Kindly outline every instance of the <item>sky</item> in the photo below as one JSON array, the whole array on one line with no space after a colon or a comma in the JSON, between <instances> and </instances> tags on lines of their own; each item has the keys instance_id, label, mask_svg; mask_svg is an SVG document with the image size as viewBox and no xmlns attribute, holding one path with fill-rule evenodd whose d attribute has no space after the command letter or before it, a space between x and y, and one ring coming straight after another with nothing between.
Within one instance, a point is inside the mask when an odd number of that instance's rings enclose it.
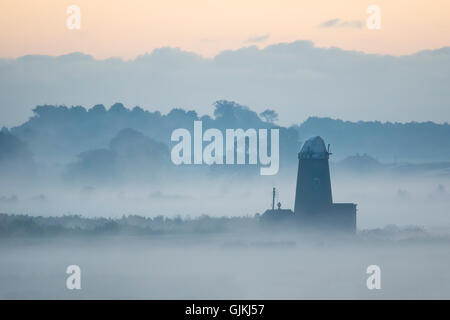
<instances>
[{"instance_id":1,"label":"sky","mask_svg":"<svg viewBox=\"0 0 450 320\"><path fill-rule=\"evenodd\" d=\"M319 47L338 47L342 49L393 55L411 54L421 50L438 48L450 45L450 1L444 0L366 0L275 0L152 0L69 0L2 0L0 4L0 27L1 58L14 58L30 54L60 55L75 52L83 52L99 59L114 57L130 59L160 47L170 46L197 53L205 57L212 57L222 51L252 45L263 47L271 44L301 40L311 40ZM369 5L376 4L381 10L381 30L369 30L366 26L366 21L370 15L366 11ZM69 30L66 23L69 16L67 9L71 4L80 7L80 29Z\"/></svg>"}]
</instances>

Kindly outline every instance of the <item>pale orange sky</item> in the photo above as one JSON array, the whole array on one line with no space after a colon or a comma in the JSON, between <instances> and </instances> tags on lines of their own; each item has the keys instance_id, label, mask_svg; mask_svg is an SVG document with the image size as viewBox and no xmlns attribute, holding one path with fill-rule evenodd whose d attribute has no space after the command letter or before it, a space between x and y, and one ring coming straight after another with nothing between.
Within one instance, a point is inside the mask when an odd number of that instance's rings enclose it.
<instances>
[{"instance_id":1,"label":"pale orange sky","mask_svg":"<svg viewBox=\"0 0 450 320\"><path fill-rule=\"evenodd\" d=\"M263 47L275 43L299 40L311 40L319 47L334 46L367 52L398 55L412 53L426 49L434 49L450 45L450 0L341 0L140 0L1 0L0 7L0 58L12 58L29 54L59 55L76 51L90 54L97 58L118 57L129 59L163 46L178 47L210 57L225 49L235 49L253 44ZM372 4L378 5L382 11L381 30L368 30L365 25L368 15L365 10ZM81 30L69 30L66 26L67 15L66 10L72 3L81 7ZM362 28L335 27L331 28L320 28L319 23L336 18L346 21L362 21ZM255 43L246 42L247 38L268 35L266 40Z\"/></svg>"}]
</instances>

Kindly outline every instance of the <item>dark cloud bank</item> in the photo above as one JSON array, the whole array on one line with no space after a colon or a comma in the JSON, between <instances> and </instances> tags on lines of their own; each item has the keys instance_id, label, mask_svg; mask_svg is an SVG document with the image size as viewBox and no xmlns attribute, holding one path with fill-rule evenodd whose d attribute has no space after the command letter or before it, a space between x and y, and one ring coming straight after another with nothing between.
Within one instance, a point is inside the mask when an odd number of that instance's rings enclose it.
<instances>
[{"instance_id":1,"label":"dark cloud bank","mask_svg":"<svg viewBox=\"0 0 450 320\"><path fill-rule=\"evenodd\" d=\"M55 57L31 55L11 60L0 59L0 125L13 126L26 120L31 114L31 110L35 105L56 104L91 106L101 102L108 106L119 100L127 105L139 105L148 110L159 110L164 114L176 107L194 109L203 114L211 112L211 102L224 98L240 102L260 112L267 108L276 109L280 115L280 122L288 125L300 123L312 115L339 118L348 120L417 121L428 121L444 122L449 120L450 86L450 51L448 47L399 57L342 50L337 48L317 48L309 40L272 45L262 49L252 46L233 51L224 51L209 60L193 53L171 48L161 48L130 61L114 58L103 60L97 60L85 54L77 53Z\"/></svg>"}]
</instances>

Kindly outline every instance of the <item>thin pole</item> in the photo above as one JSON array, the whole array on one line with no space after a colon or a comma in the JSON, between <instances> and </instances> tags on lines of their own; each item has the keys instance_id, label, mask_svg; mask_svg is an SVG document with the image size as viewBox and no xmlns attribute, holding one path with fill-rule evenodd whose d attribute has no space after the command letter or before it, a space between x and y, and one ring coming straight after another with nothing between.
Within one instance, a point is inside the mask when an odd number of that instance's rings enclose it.
<instances>
[{"instance_id":1,"label":"thin pole","mask_svg":"<svg viewBox=\"0 0 450 320\"><path fill-rule=\"evenodd\" d=\"M273 197L272 206L272 210L274 210L275 202L275 191L276 193L275 188L273 188Z\"/></svg>"}]
</instances>

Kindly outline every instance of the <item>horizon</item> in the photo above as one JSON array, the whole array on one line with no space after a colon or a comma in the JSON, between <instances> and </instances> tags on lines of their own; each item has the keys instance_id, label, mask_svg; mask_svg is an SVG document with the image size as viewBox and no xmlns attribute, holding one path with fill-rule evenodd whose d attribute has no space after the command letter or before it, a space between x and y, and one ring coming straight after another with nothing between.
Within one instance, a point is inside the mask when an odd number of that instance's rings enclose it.
<instances>
[{"instance_id":1,"label":"horizon","mask_svg":"<svg viewBox=\"0 0 450 320\"><path fill-rule=\"evenodd\" d=\"M366 52L361 50L351 49L346 49L336 46L317 46L313 41L306 39L297 39L292 41L280 42L268 44L264 46L252 45L243 45L237 48L227 49L222 50L212 55L205 55L200 52L183 48L179 46L164 46L156 47L149 51L145 51L137 54L133 57L126 57L115 55L100 57L95 56L95 54L82 51L71 51L64 53L57 54L35 53L30 53L12 57L0 57L0 60L8 61L25 59L31 57L44 57L57 58L71 56L79 56L88 57L96 61L119 60L126 62L132 62L153 54L159 50L167 49L181 52L182 53L192 54L206 60L213 60L225 53L230 52L236 52L251 48L255 48L259 50L264 50L270 47L275 47L278 45L289 44L299 42L309 42L313 44L315 48L322 49L335 49L370 56L386 56L395 58L408 56L412 56L435 51L433 52L449 49L450 51L450 44L434 48L427 48L421 49L407 53L401 54Z\"/></svg>"},{"instance_id":2,"label":"horizon","mask_svg":"<svg viewBox=\"0 0 450 320\"><path fill-rule=\"evenodd\" d=\"M133 112L133 109L138 108L147 113L159 113L163 116L167 116L172 112L176 110L182 110L186 112L195 112L199 120L200 119L206 116L211 117L212 120L217 118L214 114L200 113L193 109L187 109L180 107L174 107L165 113L161 112L156 107L152 109L145 109L141 106L138 105L134 106L127 106L121 102L115 102L109 106L109 107L101 103L88 107L80 105L36 105L33 109L37 107L67 108L68 110L81 107L87 112L97 106L103 106L108 113L114 105L121 104L129 112ZM422 124L431 123L437 125L450 125L449 121L442 122L428 121L408 121L406 122L396 121L364 120L351 121L343 118L338 118L323 116L310 115L305 119L299 122L286 125L279 124L277 119L272 122L276 127L282 127L289 128L293 126L299 126L311 119L329 119L329 120L353 123L361 123L365 124L370 123L391 124L399 124L403 125L412 124ZM37 116L33 110L33 115L23 122L17 124L12 126L0 126L0 132L3 128L10 130L21 126L30 121L32 118ZM238 104L240 106L239 101L234 101L220 100ZM249 111L255 111L249 106L241 105L243 107L248 108ZM214 108L214 103L219 102L219 100L211 104L211 108ZM261 115L259 115L260 119Z\"/></svg>"}]
</instances>

